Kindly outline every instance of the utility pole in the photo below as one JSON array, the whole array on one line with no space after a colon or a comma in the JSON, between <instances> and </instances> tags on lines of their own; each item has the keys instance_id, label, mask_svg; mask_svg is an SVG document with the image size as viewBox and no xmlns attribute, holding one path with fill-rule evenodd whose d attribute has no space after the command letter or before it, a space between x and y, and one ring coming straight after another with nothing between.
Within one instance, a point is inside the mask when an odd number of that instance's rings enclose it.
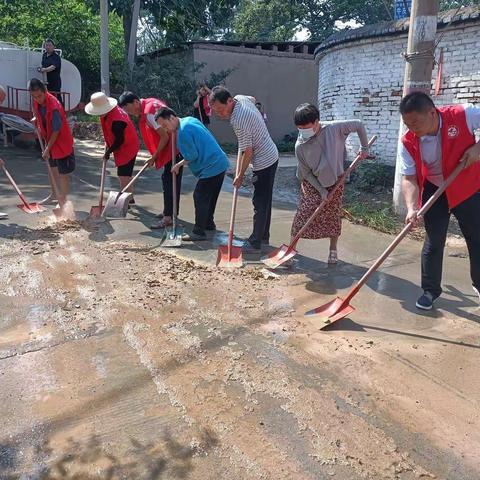
<instances>
[{"instance_id":1,"label":"utility pole","mask_svg":"<svg viewBox=\"0 0 480 480\"><path fill-rule=\"evenodd\" d=\"M439 0L413 0L411 5L407 52L404 57L406 61L404 78L403 95L404 96L414 91L420 91L430 94L431 88L432 73L434 65L434 54L435 40L438 18ZM405 127L400 119L399 137L398 140L394 193L393 200L395 209L397 213L401 214L405 213L405 206L401 190L400 158L398 154L401 144L401 138L405 131Z\"/></svg>"},{"instance_id":2,"label":"utility pole","mask_svg":"<svg viewBox=\"0 0 480 480\"><path fill-rule=\"evenodd\" d=\"M128 54L128 61L130 76L131 77L133 71L135 59L136 50L137 42L137 37L138 23L140 7L140 0L135 0L133 8L131 29L130 36Z\"/></svg>"},{"instance_id":3,"label":"utility pole","mask_svg":"<svg viewBox=\"0 0 480 480\"><path fill-rule=\"evenodd\" d=\"M100 15L101 19L100 40L101 69L101 91L105 93L106 95L110 95L109 73L109 53L108 30L108 0L100 0Z\"/></svg>"}]
</instances>

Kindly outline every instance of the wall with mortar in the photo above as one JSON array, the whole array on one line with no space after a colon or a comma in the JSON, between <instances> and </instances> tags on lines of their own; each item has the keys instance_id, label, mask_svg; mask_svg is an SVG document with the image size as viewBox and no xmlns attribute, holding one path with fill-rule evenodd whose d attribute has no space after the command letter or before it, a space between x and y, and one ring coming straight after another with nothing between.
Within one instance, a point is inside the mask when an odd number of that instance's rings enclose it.
<instances>
[{"instance_id":1,"label":"wall with mortar","mask_svg":"<svg viewBox=\"0 0 480 480\"><path fill-rule=\"evenodd\" d=\"M378 138L374 151L379 161L393 165L395 161L400 118L398 108L401 98L405 63L401 53L407 50L407 31L377 38L359 39L323 50L317 56L319 69L318 102L322 120L359 118L365 123L369 136L377 134ZM436 51L437 60L442 47L444 52L442 87L439 96L433 97L436 104L441 105L452 103L480 103L480 21L466 24L455 24L439 31L438 35L445 33ZM351 154L358 146L358 140L351 134L348 144ZM435 67L432 77L432 89L435 84L438 67Z\"/></svg>"},{"instance_id":2,"label":"wall with mortar","mask_svg":"<svg viewBox=\"0 0 480 480\"><path fill-rule=\"evenodd\" d=\"M233 69L232 73L226 79L226 85L233 95L238 94L254 95L263 105L268 118L267 125L273 140L282 140L285 135L296 131L293 121L293 112L300 103L309 102L316 102L318 82L318 71L313 55L248 49L244 48L210 45L194 45L194 61L205 65L198 76L197 81L208 79L211 73L217 73L222 70ZM236 143L236 138L228 121L219 120L214 118L211 127L213 133L221 143L226 142Z\"/></svg>"}]
</instances>

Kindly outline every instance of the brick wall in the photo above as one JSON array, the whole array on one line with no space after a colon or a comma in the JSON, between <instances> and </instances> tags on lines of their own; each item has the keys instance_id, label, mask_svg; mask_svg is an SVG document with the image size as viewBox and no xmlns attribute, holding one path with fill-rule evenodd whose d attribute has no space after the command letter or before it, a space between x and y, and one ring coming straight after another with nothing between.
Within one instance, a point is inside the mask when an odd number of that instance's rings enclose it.
<instances>
[{"instance_id":1,"label":"brick wall","mask_svg":"<svg viewBox=\"0 0 480 480\"><path fill-rule=\"evenodd\" d=\"M402 92L404 69L404 59L400 54L406 50L408 33L404 33L381 37L356 40L324 50L317 57L319 64L319 80L318 101L322 120L359 118L365 123L369 136L377 133L378 139L374 150L379 161L394 165L400 118L398 112L398 108ZM453 103L480 103L480 21L468 24L460 24L441 30L438 35L445 33L436 52L437 60L442 46L444 53L442 88L438 97L433 98L438 105ZM358 141L353 134L349 139L348 145L350 152L358 147ZM436 66L432 75L432 89L438 72Z\"/></svg>"}]
</instances>

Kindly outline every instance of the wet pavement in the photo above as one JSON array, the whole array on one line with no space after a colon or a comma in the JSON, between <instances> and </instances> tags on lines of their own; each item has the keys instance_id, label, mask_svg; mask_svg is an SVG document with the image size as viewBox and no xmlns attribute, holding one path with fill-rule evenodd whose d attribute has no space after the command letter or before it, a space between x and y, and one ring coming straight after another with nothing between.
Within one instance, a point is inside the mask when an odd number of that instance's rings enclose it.
<instances>
[{"instance_id":1,"label":"wet pavement","mask_svg":"<svg viewBox=\"0 0 480 480\"><path fill-rule=\"evenodd\" d=\"M72 198L79 221L56 224L49 214L27 215L15 207L17 201L5 178L0 179L0 210L10 214L0 223L0 413L3 423L0 433L0 479L346 479L480 479L479 391L480 309L469 282L468 261L461 249L447 251L444 272L445 293L432 313L419 314L413 305L418 295L420 243L406 239L352 302L357 311L323 332L317 319L302 314L344 293L391 241L391 237L345 221L339 252L342 261L335 269L326 266L326 241L301 241L296 267L269 274L255 256L248 257L247 267L231 273L215 268L216 246L225 240L230 212L231 180L226 180L215 217L219 231L209 241L170 250L161 247L162 232L147 228L162 207L160 173L149 170L137 184L136 205L126 217L97 225L82 221L97 200L101 151L94 142L77 142L78 167L72 182ZM0 153L30 200L38 200L48 194L46 168L32 150L0 149ZM276 201L273 217L272 244L287 242L295 205ZM250 234L252 207L246 191L240 196L236 232L241 237ZM187 230L191 226L193 177L185 175L180 217ZM113 168L106 189L118 188Z\"/></svg>"}]
</instances>

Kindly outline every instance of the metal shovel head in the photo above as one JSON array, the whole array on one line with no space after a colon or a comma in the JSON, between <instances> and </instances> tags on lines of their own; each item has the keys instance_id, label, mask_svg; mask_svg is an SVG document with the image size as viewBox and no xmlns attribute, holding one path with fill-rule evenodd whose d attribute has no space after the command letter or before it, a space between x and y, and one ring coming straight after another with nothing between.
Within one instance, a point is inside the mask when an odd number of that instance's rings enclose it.
<instances>
[{"instance_id":1,"label":"metal shovel head","mask_svg":"<svg viewBox=\"0 0 480 480\"><path fill-rule=\"evenodd\" d=\"M103 209L102 207L98 206L92 206L89 215L89 220L92 220L96 222L101 222L105 221L105 217L102 215Z\"/></svg>"},{"instance_id":2,"label":"metal shovel head","mask_svg":"<svg viewBox=\"0 0 480 480\"><path fill-rule=\"evenodd\" d=\"M39 213L46 210L46 208L35 202L36 203L29 203L28 206L24 204L20 204L16 206L26 213L31 214L35 213Z\"/></svg>"},{"instance_id":3,"label":"metal shovel head","mask_svg":"<svg viewBox=\"0 0 480 480\"><path fill-rule=\"evenodd\" d=\"M184 228L178 226L174 229L173 227L166 227L164 231L162 242L162 247L168 247L173 248L182 246L182 236L184 232Z\"/></svg>"},{"instance_id":4,"label":"metal shovel head","mask_svg":"<svg viewBox=\"0 0 480 480\"><path fill-rule=\"evenodd\" d=\"M116 218L126 217L128 210L129 202L133 194L129 193L110 192L105 205L104 216Z\"/></svg>"},{"instance_id":5,"label":"metal shovel head","mask_svg":"<svg viewBox=\"0 0 480 480\"><path fill-rule=\"evenodd\" d=\"M239 268L243 266L242 249L241 247L231 245L230 250L230 256L229 253L228 245L222 245L218 247L217 263L215 264L220 267L231 268Z\"/></svg>"},{"instance_id":6,"label":"metal shovel head","mask_svg":"<svg viewBox=\"0 0 480 480\"><path fill-rule=\"evenodd\" d=\"M319 319L321 323L320 330L322 330L336 321L341 319L347 316L356 310L349 304L345 305L345 301L338 297L332 301L331 301L324 305L311 310L305 313L305 316L310 316L319 315Z\"/></svg>"},{"instance_id":7,"label":"metal shovel head","mask_svg":"<svg viewBox=\"0 0 480 480\"><path fill-rule=\"evenodd\" d=\"M295 249L283 244L283 245L266 256L260 260L270 269L274 269L285 263L292 258L298 253Z\"/></svg>"}]
</instances>

